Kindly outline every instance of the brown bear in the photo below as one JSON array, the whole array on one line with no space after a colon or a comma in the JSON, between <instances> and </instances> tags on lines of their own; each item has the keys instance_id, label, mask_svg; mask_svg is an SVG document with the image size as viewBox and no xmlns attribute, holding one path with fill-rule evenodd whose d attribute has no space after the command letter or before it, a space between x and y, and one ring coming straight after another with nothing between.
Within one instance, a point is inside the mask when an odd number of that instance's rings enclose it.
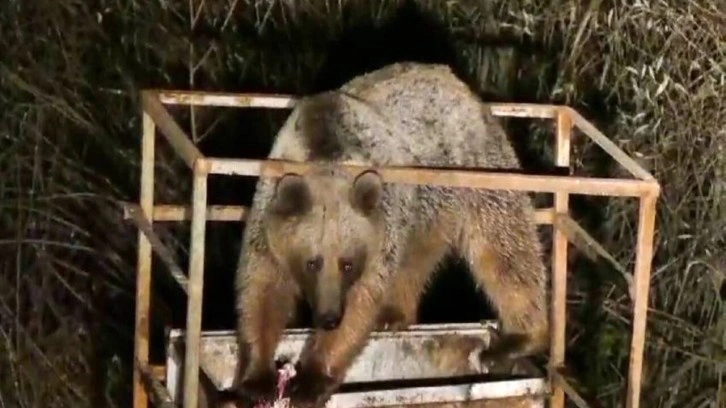
<instances>
[{"instance_id":1,"label":"brown bear","mask_svg":"<svg viewBox=\"0 0 726 408\"><path fill-rule=\"evenodd\" d=\"M274 352L299 300L311 305L316 330L300 357L297 375L292 381L290 397L294 406L322 406L344 378L346 370L365 345L370 332L378 328L401 329L415 322L419 301L439 262L450 252L468 261L472 275L497 310L501 324L501 339L482 358L516 358L541 352L548 347L547 275L534 220L534 207L524 192L390 183L385 183L374 168L387 165L440 167L514 169L521 167L503 129L479 98L444 64L397 63L355 78L340 88L300 99L278 134L268 158L320 163L320 169L307 174L287 174L278 178L260 177L247 222L237 273L238 340L240 353L235 388L241 397L256 399L273 397L276 378ZM363 164L371 169L353 176L335 166L341 163Z\"/></svg>"}]
</instances>

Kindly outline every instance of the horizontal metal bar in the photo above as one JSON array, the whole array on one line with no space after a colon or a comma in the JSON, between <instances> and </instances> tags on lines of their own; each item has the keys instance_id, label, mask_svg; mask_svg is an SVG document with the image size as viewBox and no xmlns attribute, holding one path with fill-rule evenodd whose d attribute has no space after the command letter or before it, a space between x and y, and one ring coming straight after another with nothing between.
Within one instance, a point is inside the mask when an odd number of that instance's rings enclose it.
<instances>
[{"instance_id":1,"label":"horizontal metal bar","mask_svg":"<svg viewBox=\"0 0 726 408\"><path fill-rule=\"evenodd\" d=\"M207 214L206 219L209 221L216 221L235 222L244 221L250 209L245 206L221 205L211 205L207 207ZM153 221L158 222L181 221L187 221L191 219L191 207L186 205L155 205L153 211ZM552 224L554 217L554 211L552 207L548 208L537 209L535 213L535 222L538 224ZM124 211L124 218L128 220L131 216L128 211Z\"/></svg>"},{"instance_id":2,"label":"horizontal metal bar","mask_svg":"<svg viewBox=\"0 0 726 408\"><path fill-rule=\"evenodd\" d=\"M534 104L528 103L482 103L483 106L489 107L493 115L499 117L535 118L540 119L551 119L556 117L558 111L561 107L557 105Z\"/></svg>"},{"instance_id":3,"label":"horizontal metal bar","mask_svg":"<svg viewBox=\"0 0 726 408\"><path fill-rule=\"evenodd\" d=\"M279 109L292 108L298 100L291 95L277 94L243 93L230 93L214 92L192 91L175 91L159 91L159 98L162 103L167 104L206 106L244 108L274 108Z\"/></svg>"},{"instance_id":4,"label":"horizontal metal bar","mask_svg":"<svg viewBox=\"0 0 726 408\"><path fill-rule=\"evenodd\" d=\"M544 396L550 391L544 379L524 379L505 381L472 383L468 384L426 387L397 388L397 389L342 393L334 394L326 404L327 408L361 408L375 406L381 406L444 403L457 403L481 400L490 400L517 397L536 396Z\"/></svg>"},{"instance_id":5,"label":"horizontal metal bar","mask_svg":"<svg viewBox=\"0 0 726 408\"><path fill-rule=\"evenodd\" d=\"M143 214L139 206L135 204L127 203L123 205L124 211L124 218L130 218L148 239L151 245L153 251L157 254L167 267L173 278L183 291L186 293L188 292L188 280L185 274L177 264L171 250L162 242L160 238L155 232L150 222Z\"/></svg>"},{"instance_id":6,"label":"horizontal metal bar","mask_svg":"<svg viewBox=\"0 0 726 408\"><path fill-rule=\"evenodd\" d=\"M386 182L425 185L434 185L467 188L475 188L557 193L564 192L575 194L605 196L624 196L637 197L653 193L659 189L658 184L653 181L562 176L530 175L479 170L457 169L458 170L420 167L407 167L391 166L378 168L354 164L341 164L337 166L353 174L372 169L378 171ZM232 159L209 157L204 160L204 165L211 174L278 177L286 173L296 173L305 174L316 168L316 164L277 160Z\"/></svg>"},{"instance_id":7,"label":"horizontal metal bar","mask_svg":"<svg viewBox=\"0 0 726 408\"><path fill-rule=\"evenodd\" d=\"M604 134L574 109L567 107L567 110L575 127L581 130L587 136L597 144L617 162L630 172L633 176L642 180L650 181L655 179L651 173L644 169L626 153L616 145Z\"/></svg>"},{"instance_id":8,"label":"horizontal metal bar","mask_svg":"<svg viewBox=\"0 0 726 408\"><path fill-rule=\"evenodd\" d=\"M153 91L142 91L141 96L141 100L143 109L152 119L156 126L160 129L162 134L168 141L176 152L191 169L193 169L197 160L204 157L197 147L193 144L190 138L181 128L158 98L158 94Z\"/></svg>"},{"instance_id":9,"label":"horizontal metal bar","mask_svg":"<svg viewBox=\"0 0 726 408\"><path fill-rule=\"evenodd\" d=\"M209 205L207 208L206 219L209 221L230 221L234 222L243 221L246 219L249 208L245 206L225 205ZM191 206L185 205L155 205L153 211L153 218L155 222L180 221L186 221L191 220ZM127 218L126 213L123 217Z\"/></svg>"},{"instance_id":10,"label":"horizontal metal bar","mask_svg":"<svg viewBox=\"0 0 726 408\"><path fill-rule=\"evenodd\" d=\"M293 108L300 98L286 94L236 93L192 91L170 90L159 90L158 94L160 102L166 104L244 108L267 108L278 109ZM554 118L560 106L539 104L521 103L484 103L483 105L490 107L493 115L505 117L538 118Z\"/></svg>"}]
</instances>

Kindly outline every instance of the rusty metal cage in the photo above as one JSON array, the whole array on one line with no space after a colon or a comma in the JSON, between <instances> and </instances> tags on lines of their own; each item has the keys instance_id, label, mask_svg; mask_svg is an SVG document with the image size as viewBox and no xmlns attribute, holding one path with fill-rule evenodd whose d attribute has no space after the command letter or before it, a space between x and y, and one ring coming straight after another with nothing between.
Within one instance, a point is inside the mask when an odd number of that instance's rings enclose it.
<instances>
[{"instance_id":1,"label":"rusty metal cage","mask_svg":"<svg viewBox=\"0 0 726 408\"><path fill-rule=\"evenodd\" d=\"M171 399L157 380L164 377L164 367L149 366L149 317L152 250L156 253L188 296L183 375L183 407L196 408L199 380L205 228L207 221L239 221L245 218L246 208L239 206L214 206L207 203L207 179L210 174L276 177L288 172L308 172L314 164L272 160L235 159L204 156L170 114L165 105L188 105L243 108L291 109L297 100L289 95L213 93L209 92L144 90L141 94L143 125L141 179L139 204L125 204L125 217L132 220L139 229L138 240L135 343L134 408L146 408L152 396L160 406L173 406ZM601 256L622 271L626 270L569 215L569 194L639 198L639 206L635 264L633 274L626 273L633 310L628 385L625 398L627 408L639 408L650 277L652 263L656 205L660 190L659 182L575 110L566 106L510 103L488 103L494 116L547 119L556 121L555 163L568 171L566 176L536 175L448 169L397 167L377 168L385 182L493 189L503 189L554 194L554 207L536 210L536 223L553 227L552 260L552 327L548 377L550 389L549 407L563 408L566 394L577 406L586 407L586 403L565 380L561 371L565 365L565 326L568 242ZM155 137L157 128L193 173L192 206L154 204ZM631 174L632 178L597 178L571 176L570 163L571 138L574 128L587 136ZM152 222L191 220L190 261L186 276L153 230ZM341 168L354 172L369 168L350 164L342 164Z\"/></svg>"}]
</instances>

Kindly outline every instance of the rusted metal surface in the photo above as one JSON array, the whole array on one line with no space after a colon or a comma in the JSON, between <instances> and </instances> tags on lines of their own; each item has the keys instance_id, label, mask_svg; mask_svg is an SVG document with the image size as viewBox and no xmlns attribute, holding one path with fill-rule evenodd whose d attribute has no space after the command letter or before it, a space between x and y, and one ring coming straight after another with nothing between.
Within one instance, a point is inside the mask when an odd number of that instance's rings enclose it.
<instances>
[{"instance_id":1,"label":"rusted metal surface","mask_svg":"<svg viewBox=\"0 0 726 408\"><path fill-rule=\"evenodd\" d=\"M539 375L533 376L526 369L524 364L515 367L515 374L524 375L524 379L490 382L481 381L461 384L446 384L444 380L457 376L486 374L490 368L481 364L478 358L479 352L488 346L495 323L489 322L485 324L417 325L406 331L397 333L385 332L373 332L369 343L347 372L344 384L380 382L382 387L360 391L343 391L330 398L329 407L365 407L389 405L405 405L442 402L451 403L461 403L469 400L523 397L542 400L548 389L546 380ZM233 331L204 332L200 342L200 367L216 390L228 389L232 384L236 363L236 337ZM182 330L172 330L169 335L168 354L167 386L171 395L178 393L178 371L182 358L179 354L185 336ZM311 330L306 329L290 329L285 332L276 352L276 359L295 362ZM411 386L386 390L385 381L414 381ZM414 380L441 379L442 385L416 385ZM524 405L529 408L539 405Z\"/></svg>"},{"instance_id":2,"label":"rusted metal surface","mask_svg":"<svg viewBox=\"0 0 726 408\"><path fill-rule=\"evenodd\" d=\"M376 168L355 164L338 164L339 168L354 174L373 168L380 173L385 182L394 183L447 186L453 187L514 190L519 191L580 194L600 196L625 196L636 197L653 191L658 185L651 182L639 180L562 176L528 175L516 173L461 169L455 170L418 167L390 166ZM316 168L317 164L278 160L236 159L209 157L204 160L210 165L210 173L232 175L278 177L289 172L305 174Z\"/></svg>"},{"instance_id":3,"label":"rusted metal surface","mask_svg":"<svg viewBox=\"0 0 726 408\"><path fill-rule=\"evenodd\" d=\"M634 273L635 277L635 295L631 344L626 402L626 408L640 408L640 394L642 382L642 371L648 301L654 242L654 233L657 196L644 196L640 201L638 224L636 257Z\"/></svg>"},{"instance_id":4,"label":"rusted metal surface","mask_svg":"<svg viewBox=\"0 0 726 408\"><path fill-rule=\"evenodd\" d=\"M550 369L565 365L566 336L566 310L568 243L567 237L558 226L554 225L553 231L552 254L552 320L552 327L550 357ZM572 124L569 116L565 110L559 110L556 123L555 158L556 166L568 169L568 176L570 173L570 152ZM569 196L567 192L559 192L554 194L555 214L567 214L569 210ZM565 400L564 392L561 387L555 386L550 399L550 408L563 408Z\"/></svg>"},{"instance_id":5,"label":"rusted metal surface","mask_svg":"<svg viewBox=\"0 0 726 408\"><path fill-rule=\"evenodd\" d=\"M187 329L185 345L184 388L183 408L197 408L199 377L199 362L202 315L203 277L204 269L205 243L207 196L207 174L198 170L195 165L192 199L192 211L190 249L187 320Z\"/></svg>"},{"instance_id":6,"label":"rusted metal surface","mask_svg":"<svg viewBox=\"0 0 726 408\"><path fill-rule=\"evenodd\" d=\"M143 365L148 364L149 350L149 313L152 254L150 241L143 232L139 230L138 238L135 321L134 359ZM141 156L142 154L140 189L140 209L143 214L150 215L152 211L154 198L155 125L150 115L142 113L142 137ZM134 370L133 375L133 408L146 408L148 404L148 395L143 385L141 372Z\"/></svg>"}]
</instances>

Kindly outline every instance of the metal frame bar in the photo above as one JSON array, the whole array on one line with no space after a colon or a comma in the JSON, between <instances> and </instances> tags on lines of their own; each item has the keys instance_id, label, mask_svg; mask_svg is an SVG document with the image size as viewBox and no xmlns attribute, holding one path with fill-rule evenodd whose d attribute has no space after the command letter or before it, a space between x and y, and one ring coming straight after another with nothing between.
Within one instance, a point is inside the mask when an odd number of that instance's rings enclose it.
<instances>
[{"instance_id":1,"label":"metal frame bar","mask_svg":"<svg viewBox=\"0 0 726 408\"><path fill-rule=\"evenodd\" d=\"M134 359L142 367L148 363L149 355L149 320L151 272L152 255L150 242L139 227L138 235L135 322ZM148 216L152 213L154 197L155 127L154 121L148 113L142 110L142 141L141 152L142 156L139 205L142 213ZM133 408L146 408L148 404L148 395L143 383L142 370L135 369L133 375Z\"/></svg>"},{"instance_id":2,"label":"metal frame bar","mask_svg":"<svg viewBox=\"0 0 726 408\"><path fill-rule=\"evenodd\" d=\"M429 167L417 167L395 166L377 167L345 162L336 166L342 170L355 174L368 169L374 169L381 175L385 182L411 184L444 186L466 188L501 189L532 192L581 194L586 195L635 197L654 192L658 187L654 182L641 180L566 176L528 175L517 173L486 170L448 169ZM234 159L207 157L198 159L199 166L210 174L216 174L261 177L278 177L289 172L305 174L317 168L317 164L270 159L261 160L253 159Z\"/></svg>"},{"instance_id":3,"label":"metal frame bar","mask_svg":"<svg viewBox=\"0 0 726 408\"><path fill-rule=\"evenodd\" d=\"M654 234L657 196L653 195L645 195L640 198L636 247L635 271L634 275L635 289L634 308L632 322L632 331L626 403L626 408L639 408L642 378L643 355L644 351L648 301L654 244Z\"/></svg>"},{"instance_id":4,"label":"metal frame bar","mask_svg":"<svg viewBox=\"0 0 726 408\"><path fill-rule=\"evenodd\" d=\"M552 274L551 343L549 367L551 371L565 365L566 337L566 311L567 259L568 239L559 226L554 223L553 228L552 253ZM555 159L557 167L566 167L570 174L570 152L572 123L568 112L561 110L558 114L556 120L556 138ZM555 216L569 213L569 192L556 192L554 197L555 211ZM565 397L564 390L560 385L552 381L552 394L550 400L550 408L564 408ZM550 372L551 379L554 373Z\"/></svg>"},{"instance_id":5,"label":"metal frame bar","mask_svg":"<svg viewBox=\"0 0 726 408\"><path fill-rule=\"evenodd\" d=\"M618 147L606 136L575 110L567 106L525 103L485 103L484 106L489 106L494 116L528 118L555 119L560 111L565 110L569 116L572 124L597 144L635 177L644 180L655 180L652 174L643 168ZM281 94L237 93L208 92L200 91L149 90L147 92L156 94L161 104L215 107L246 108L285 109L294 107L298 99L294 96Z\"/></svg>"},{"instance_id":6,"label":"metal frame bar","mask_svg":"<svg viewBox=\"0 0 726 408\"><path fill-rule=\"evenodd\" d=\"M194 175L190 250L187 314L187 334L185 343L184 400L184 408L197 408L199 377L199 344L201 332L202 314L203 278L204 267L207 195L207 174L199 170L198 161L194 164Z\"/></svg>"},{"instance_id":7,"label":"metal frame bar","mask_svg":"<svg viewBox=\"0 0 726 408\"><path fill-rule=\"evenodd\" d=\"M567 262L567 243L571 236L563 225L554 222L555 218L568 215L568 194L639 197L640 204L633 297L634 307L626 408L639 408L642 356L644 347L656 207L660 189L658 181L576 111L568 106L504 103L487 104L495 116L548 119L555 119L557 124L556 165L569 167L571 130L578 129L602 148L632 175L635 179L612 179L583 177L565 176L526 175L478 170L457 170L420 167L383 167L377 169L386 182L555 193L555 209L542 209L537 212L538 224L553 224L553 286L552 309L553 327L549 377L554 389L551 401L552 408L562 408L564 404L563 378L557 378L556 371L564 364ZM288 109L294 107L297 99L289 95L213 93L209 92L143 90L141 96L143 123L140 208L145 221L180 221L190 219L192 224L188 292L188 313L186 337L184 408L196 407L199 366L199 340L201 333L201 308L203 281L205 226L207 221L239 221L244 219L247 209L243 207L221 206L207 206L206 188L208 174L221 174L251 176L278 176L291 171L304 173L316 168L313 164L284 161L216 158L204 156L173 118L164 105L169 104L248 108ZM191 208L182 206L153 206L154 127L159 127L163 136L193 172L194 185ZM137 293L135 356L142 368L148 364L148 326L152 243L141 230L138 237ZM147 408L147 397L139 373L134 373L134 408ZM339 167L353 172L371 168L353 163L344 163ZM587 236L589 242L597 242L581 230L577 234Z\"/></svg>"},{"instance_id":8,"label":"metal frame bar","mask_svg":"<svg viewBox=\"0 0 726 408\"><path fill-rule=\"evenodd\" d=\"M239 222L246 220L247 215L249 208L245 206L225 205L207 205L206 217L207 221ZM188 221L192 219L191 215L192 211L190 206L174 205L155 205L153 208L153 222L167 222ZM540 208L535 211L535 222L538 224L553 224L555 215L553 208ZM133 221L140 225L141 218L137 219L139 210L138 205L129 203L123 203L124 219ZM143 217L144 223L148 223L150 221Z\"/></svg>"}]
</instances>

